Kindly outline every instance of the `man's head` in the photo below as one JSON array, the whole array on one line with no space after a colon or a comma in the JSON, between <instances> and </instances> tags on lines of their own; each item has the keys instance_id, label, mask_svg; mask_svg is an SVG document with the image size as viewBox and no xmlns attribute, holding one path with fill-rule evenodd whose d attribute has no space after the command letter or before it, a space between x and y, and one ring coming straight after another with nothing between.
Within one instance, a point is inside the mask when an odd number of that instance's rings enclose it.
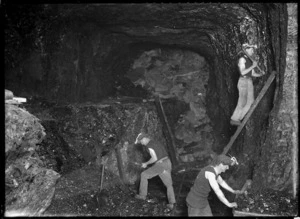
<instances>
[{"instance_id":1,"label":"man's head","mask_svg":"<svg viewBox=\"0 0 300 219\"><path fill-rule=\"evenodd\" d=\"M244 50L248 53L248 55L252 56L254 54L254 50L253 47L248 47Z\"/></svg>"},{"instance_id":2,"label":"man's head","mask_svg":"<svg viewBox=\"0 0 300 219\"><path fill-rule=\"evenodd\" d=\"M220 172L225 172L228 168L229 170L229 166L231 166L235 164L235 161L229 157L225 155L221 154L222 155L215 156L215 157L212 162L211 165L218 168Z\"/></svg>"},{"instance_id":3,"label":"man's head","mask_svg":"<svg viewBox=\"0 0 300 219\"><path fill-rule=\"evenodd\" d=\"M150 140L150 135L149 135L145 133L139 133L139 134L136 139L135 144L142 143L140 144L146 145Z\"/></svg>"},{"instance_id":4,"label":"man's head","mask_svg":"<svg viewBox=\"0 0 300 219\"><path fill-rule=\"evenodd\" d=\"M254 47L256 50L257 46L258 45L251 45L247 43L242 45L244 46L243 47L244 49L250 56L254 54Z\"/></svg>"}]
</instances>

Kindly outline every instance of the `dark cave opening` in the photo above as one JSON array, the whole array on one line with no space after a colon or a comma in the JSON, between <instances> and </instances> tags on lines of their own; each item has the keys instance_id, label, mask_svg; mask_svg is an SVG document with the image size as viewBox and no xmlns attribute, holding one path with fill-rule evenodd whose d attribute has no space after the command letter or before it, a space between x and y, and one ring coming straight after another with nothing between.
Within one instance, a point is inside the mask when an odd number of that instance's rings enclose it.
<instances>
[{"instance_id":1,"label":"dark cave opening","mask_svg":"<svg viewBox=\"0 0 300 219\"><path fill-rule=\"evenodd\" d=\"M223 72L218 68L216 66L222 65L219 60L212 61L211 53L211 48L206 49L202 49L189 48L188 46L176 45L166 45L154 42L137 42L124 45L121 50L119 49L111 53L111 57L106 58L110 61L114 57L113 67L110 67L111 64L107 64L109 71L111 71L113 79L115 84L113 85L114 89L109 96L130 96L134 97L147 98L151 97L151 91L144 89L141 85L133 86L132 81L138 79L142 75L138 73L130 79L126 76L126 72L130 71L130 67L135 60L144 53L148 51L159 50L174 50L172 51L181 50L194 52L204 57L207 61L208 67L210 70L208 82L204 87L207 93L207 97L205 97L207 103L206 106L208 115L212 122L216 135L217 142L214 147L214 149L217 153L221 153L222 149L228 140L228 138L235 132L235 127L229 126L228 121L229 109L233 110L238 98L238 91L236 86L233 87L232 93L225 96L220 95L220 90L218 87L220 86L220 80L229 80L223 77L219 78ZM234 64L234 68L226 71L230 71L231 83L236 84L239 76L237 66ZM219 105L222 103L231 103L230 108ZM171 111L166 113L171 117L173 117ZM204 54L203 51L210 51ZM171 122L174 118L170 118ZM226 83L225 81L221 83ZM171 107L166 107L167 109Z\"/></svg>"}]
</instances>

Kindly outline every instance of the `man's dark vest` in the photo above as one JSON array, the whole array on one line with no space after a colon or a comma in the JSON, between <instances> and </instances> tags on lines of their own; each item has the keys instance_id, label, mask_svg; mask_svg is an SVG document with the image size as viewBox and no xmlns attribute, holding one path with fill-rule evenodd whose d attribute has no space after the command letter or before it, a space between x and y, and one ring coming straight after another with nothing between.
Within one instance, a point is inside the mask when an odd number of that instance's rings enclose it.
<instances>
[{"instance_id":1,"label":"man's dark vest","mask_svg":"<svg viewBox=\"0 0 300 219\"><path fill-rule=\"evenodd\" d=\"M148 148L150 148L154 150L156 154L157 158L157 160L161 160L160 159L165 157L168 156L168 155L165 149L163 144L160 142L156 140L150 140L150 142L145 146Z\"/></svg>"},{"instance_id":2,"label":"man's dark vest","mask_svg":"<svg viewBox=\"0 0 300 219\"><path fill-rule=\"evenodd\" d=\"M252 65L252 61L246 56L248 55L243 54L241 57L245 58L246 62L245 65L245 69L247 69L251 67ZM241 75L241 76L246 77L251 77L252 75L252 70L250 71L246 74L245 75Z\"/></svg>"}]
</instances>

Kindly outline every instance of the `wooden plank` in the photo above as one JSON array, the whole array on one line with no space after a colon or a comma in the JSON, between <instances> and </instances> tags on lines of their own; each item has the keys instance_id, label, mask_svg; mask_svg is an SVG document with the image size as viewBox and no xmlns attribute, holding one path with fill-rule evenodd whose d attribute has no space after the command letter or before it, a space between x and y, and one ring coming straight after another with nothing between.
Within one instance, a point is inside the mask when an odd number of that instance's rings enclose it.
<instances>
[{"instance_id":1,"label":"wooden plank","mask_svg":"<svg viewBox=\"0 0 300 219\"><path fill-rule=\"evenodd\" d=\"M177 197L179 198L181 194L181 192L182 186L185 180L186 174L185 172L184 174L181 181L177 194ZM174 216L175 216L176 211L177 207L177 205L175 205L175 208L173 210L171 215ZM177 200L178 203L178 199Z\"/></svg>"},{"instance_id":2,"label":"wooden plank","mask_svg":"<svg viewBox=\"0 0 300 219\"><path fill-rule=\"evenodd\" d=\"M238 128L235 133L231 138L229 142L222 152L222 154L226 154L229 150L238 136L245 125L255 109L264 95L271 84L275 77L276 72L274 70L266 82L264 86L260 92L258 96L252 105L249 111L246 115L242 122L242 124L238 126Z\"/></svg>"},{"instance_id":3,"label":"wooden plank","mask_svg":"<svg viewBox=\"0 0 300 219\"><path fill-rule=\"evenodd\" d=\"M235 217L239 217L243 216L248 217L252 216L253 217L278 217L278 215L263 214L259 213L248 212L238 211L234 211L234 215Z\"/></svg>"},{"instance_id":4,"label":"wooden plank","mask_svg":"<svg viewBox=\"0 0 300 219\"><path fill-rule=\"evenodd\" d=\"M173 134L167 120L164 109L162 105L161 100L159 96L156 96L155 99L156 105L159 113L163 119L162 120L163 125L165 126L164 130L166 131L165 134L168 139L168 140L170 144L167 144L168 148L168 150L172 164L174 165L172 166L176 166L178 165L178 161L177 160L175 150L176 152L175 142Z\"/></svg>"},{"instance_id":5,"label":"wooden plank","mask_svg":"<svg viewBox=\"0 0 300 219\"><path fill-rule=\"evenodd\" d=\"M21 103L27 102L27 99L22 97L13 97L13 100L15 100Z\"/></svg>"}]
</instances>

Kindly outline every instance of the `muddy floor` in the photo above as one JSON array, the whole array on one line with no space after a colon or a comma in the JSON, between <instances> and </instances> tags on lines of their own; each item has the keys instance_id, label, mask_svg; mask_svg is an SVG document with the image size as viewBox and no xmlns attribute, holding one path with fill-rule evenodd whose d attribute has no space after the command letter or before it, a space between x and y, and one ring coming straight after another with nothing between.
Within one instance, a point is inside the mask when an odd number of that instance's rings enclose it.
<instances>
[{"instance_id":1,"label":"muddy floor","mask_svg":"<svg viewBox=\"0 0 300 219\"><path fill-rule=\"evenodd\" d=\"M179 170L173 171L174 190L176 194L177 203L175 207L172 211L168 210L166 206L167 203L166 190L159 177L155 177L149 181L148 192L148 198L144 201L133 198L138 190L138 185L125 185L117 179L112 179L111 175L109 182L105 181L109 173L105 174L103 189L99 191L100 180L98 167L91 165L87 165L79 169L61 177L56 186L56 192L51 204L48 209L44 212L44 216L187 216L187 208L185 203L185 199L193 182L201 167L193 165L193 170L187 171L190 166L181 166ZM247 196L241 195L237 200L239 206L238 210L248 212L267 213L275 215L297 215L297 208L298 204L296 200L292 200L281 193L273 193L269 190L266 194L254 195L248 192ZM213 192L209 196L209 200L212 210L214 216L233 216L233 211L220 202ZM225 195L230 201L234 200L235 196L223 190ZM273 200L281 200L278 203Z\"/></svg>"}]
</instances>

